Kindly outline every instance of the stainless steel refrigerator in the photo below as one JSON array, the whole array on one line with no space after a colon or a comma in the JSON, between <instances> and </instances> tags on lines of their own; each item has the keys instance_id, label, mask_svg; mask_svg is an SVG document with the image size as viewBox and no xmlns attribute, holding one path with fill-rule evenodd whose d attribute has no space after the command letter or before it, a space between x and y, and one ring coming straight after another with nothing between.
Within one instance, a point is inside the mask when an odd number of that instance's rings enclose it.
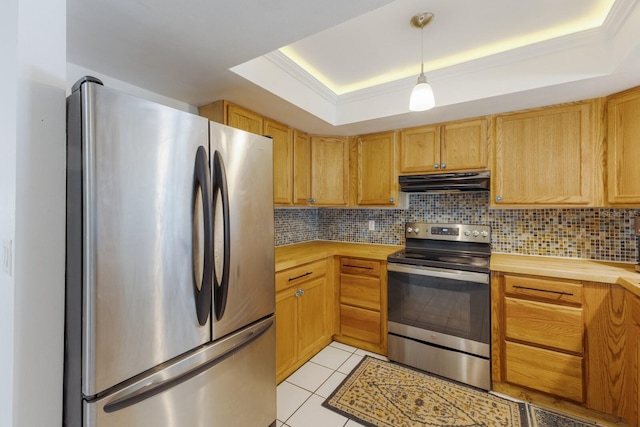
<instances>
[{"instance_id":1,"label":"stainless steel refrigerator","mask_svg":"<svg viewBox=\"0 0 640 427\"><path fill-rule=\"evenodd\" d=\"M276 411L274 302L274 264L272 147L270 139L209 122L204 118L105 88L97 79L86 77L77 82L67 100L67 264L65 329L64 426L134 427L264 426L275 425Z\"/></svg>"}]
</instances>

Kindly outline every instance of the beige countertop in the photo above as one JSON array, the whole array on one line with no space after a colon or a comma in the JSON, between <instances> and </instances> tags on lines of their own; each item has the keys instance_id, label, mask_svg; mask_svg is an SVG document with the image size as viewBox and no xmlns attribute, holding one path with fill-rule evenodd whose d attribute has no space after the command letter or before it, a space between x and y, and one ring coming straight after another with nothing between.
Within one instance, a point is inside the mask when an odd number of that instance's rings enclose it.
<instances>
[{"instance_id":1,"label":"beige countertop","mask_svg":"<svg viewBox=\"0 0 640 427\"><path fill-rule=\"evenodd\" d=\"M491 270L500 272L532 275L598 282L621 285L628 290L640 296L640 273L636 272L633 264L618 263L576 259L517 255L494 253L491 257Z\"/></svg>"},{"instance_id":2,"label":"beige countertop","mask_svg":"<svg viewBox=\"0 0 640 427\"><path fill-rule=\"evenodd\" d=\"M615 284L620 285L640 297L640 273L636 272L633 264L608 262L566 258L561 258L493 253L491 257L491 270L500 272L532 275ZM388 255L402 249L402 246L369 244L316 240L290 245L275 247L275 268L276 272L332 256L345 256L372 259L386 261Z\"/></svg>"},{"instance_id":3,"label":"beige countertop","mask_svg":"<svg viewBox=\"0 0 640 427\"><path fill-rule=\"evenodd\" d=\"M317 240L284 246L279 246L275 248L275 268L276 272L335 255L372 259L386 261L388 255L404 248L401 246L383 245Z\"/></svg>"}]
</instances>

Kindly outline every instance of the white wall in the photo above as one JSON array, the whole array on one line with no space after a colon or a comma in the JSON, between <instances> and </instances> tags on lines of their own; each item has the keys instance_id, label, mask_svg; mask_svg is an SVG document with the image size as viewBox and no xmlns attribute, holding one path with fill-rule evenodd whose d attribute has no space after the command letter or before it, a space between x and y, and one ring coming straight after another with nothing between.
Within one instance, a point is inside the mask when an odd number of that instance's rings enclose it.
<instances>
[{"instance_id":1,"label":"white wall","mask_svg":"<svg viewBox=\"0 0 640 427\"><path fill-rule=\"evenodd\" d=\"M15 237L15 205L16 169L15 165L16 151L16 105L17 101L16 80L17 54L18 4L16 0L11 0L2 3L0 10L0 51L3 57L3 64L0 68L0 260L2 260L2 242L13 241ZM0 403L0 426L11 426L13 421L12 400L13 389L14 311L14 276L9 276L0 269L0 344Z\"/></svg>"},{"instance_id":2,"label":"white wall","mask_svg":"<svg viewBox=\"0 0 640 427\"><path fill-rule=\"evenodd\" d=\"M63 308L64 294L65 166L66 0L8 0L3 2L0 23L0 39L3 55L3 65L0 69L0 188L0 240L13 240L14 254L13 271L11 277L0 271L0 401L0 427L33 427L60 426L62 414Z\"/></svg>"},{"instance_id":3,"label":"white wall","mask_svg":"<svg viewBox=\"0 0 640 427\"><path fill-rule=\"evenodd\" d=\"M196 114L198 114L198 110L196 106L161 95L103 74L97 71L88 69L71 63L67 63L67 95L71 94L71 89L77 80L88 75L98 78L107 86L132 95L171 107Z\"/></svg>"}]
</instances>

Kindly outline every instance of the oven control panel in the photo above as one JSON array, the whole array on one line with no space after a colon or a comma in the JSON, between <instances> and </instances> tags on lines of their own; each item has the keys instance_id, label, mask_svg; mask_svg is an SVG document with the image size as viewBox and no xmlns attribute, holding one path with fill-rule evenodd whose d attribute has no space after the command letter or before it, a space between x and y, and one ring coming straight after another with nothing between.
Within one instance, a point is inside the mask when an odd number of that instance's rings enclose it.
<instances>
[{"instance_id":1,"label":"oven control panel","mask_svg":"<svg viewBox=\"0 0 640 427\"><path fill-rule=\"evenodd\" d=\"M482 225L458 224L432 224L426 223L408 222L405 226L405 237L408 239L423 239L442 240L461 241L485 243L489 243L491 236L491 230L490 226Z\"/></svg>"}]
</instances>

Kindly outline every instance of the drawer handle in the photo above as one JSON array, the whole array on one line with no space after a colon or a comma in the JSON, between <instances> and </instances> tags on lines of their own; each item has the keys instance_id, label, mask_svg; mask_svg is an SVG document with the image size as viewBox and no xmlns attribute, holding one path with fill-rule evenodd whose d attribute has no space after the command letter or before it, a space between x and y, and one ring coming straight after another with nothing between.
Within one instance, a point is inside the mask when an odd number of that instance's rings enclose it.
<instances>
[{"instance_id":1,"label":"drawer handle","mask_svg":"<svg viewBox=\"0 0 640 427\"><path fill-rule=\"evenodd\" d=\"M346 267L357 268L369 270L373 270L373 267L360 266L348 264L345 264L342 266Z\"/></svg>"},{"instance_id":2,"label":"drawer handle","mask_svg":"<svg viewBox=\"0 0 640 427\"><path fill-rule=\"evenodd\" d=\"M304 277L312 274L312 272L307 272L303 274L295 277L289 278L288 281L293 281Z\"/></svg>"},{"instance_id":3,"label":"drawer handle","mask_svg":"<svg viewBox=\"0 0 640 427\"><path fill-rule=\"evenodd\" d=\"M536 288L514 285L513 288L520 289L535 291L540 292L551 293L561 295L573 296L575 294L561 291L545 290Z\"/></svg>"}]
</instances>

